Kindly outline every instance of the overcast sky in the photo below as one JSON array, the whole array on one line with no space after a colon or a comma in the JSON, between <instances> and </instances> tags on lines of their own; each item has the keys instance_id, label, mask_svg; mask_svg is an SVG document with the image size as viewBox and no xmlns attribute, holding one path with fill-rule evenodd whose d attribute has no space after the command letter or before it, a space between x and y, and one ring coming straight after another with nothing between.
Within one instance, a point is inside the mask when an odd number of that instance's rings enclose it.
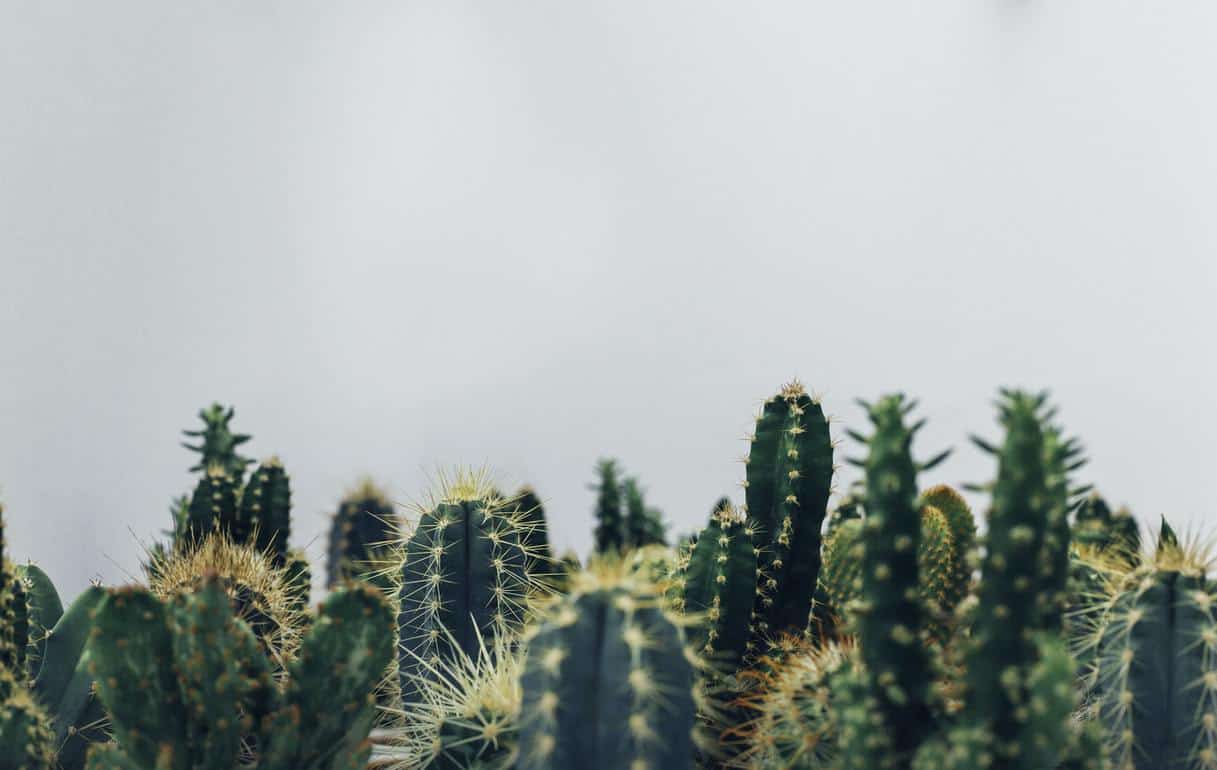
<instances>
[{"instance_id":1,"label":"overcast sky","mask_svg":"<svg viewBox=\"0 0 1217 770\"><path fill-rule=\"evenodd\" d=\"M843 426L863 427L854 399L900 388L922 399L921 456L954 444L957 454L922 482L988 480L993 463L965 442L970 431L996 436L991 399L1000 384L1052 388L1066 425L1084 439L1093 461L1083 475L1148 522L1164 512L1186 529L1217 519L1217 101L1213 97L1217 4L1203 0L946 0L926 2L465 2L258 2L0 0L0 481L12 557L39 561L70 594L94 576L114 583L137 571L140 546L168 525L167 501L191 486L179 433L210 400L235 404L253 455L280 454L294 480L296 543L308 546L320 571L327 517L346 486L370 472L402 502L421 496L435 468L489 463L509 485L531 481L547 501L554 540L583 552L591 545L591 471L597 456L617 456L681 531L700 524L719 494L739 494L745 434L759 402L794 375L818 391Z\"/></svg>"}]
</instances>

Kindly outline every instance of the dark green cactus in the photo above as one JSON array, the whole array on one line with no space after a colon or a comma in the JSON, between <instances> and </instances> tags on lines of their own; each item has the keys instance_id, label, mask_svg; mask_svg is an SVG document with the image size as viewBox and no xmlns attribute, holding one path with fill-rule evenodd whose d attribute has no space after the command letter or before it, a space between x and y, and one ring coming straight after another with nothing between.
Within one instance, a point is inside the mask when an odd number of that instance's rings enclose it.
<instances>
[{"instance_id":1,"label":"dark green cactus","mask_svg":"<svg viewBox=\"0 0 1217 770\"><path fill-rule=\"evenodd\" d=\"M92 752L90 770L115 767L139 770L228 770L251 763L261 770L353 770L364 765L371 750L365 739L373 717L372 691L392 656L392 614L384 600L371 588L356 587L335 592L325 602L282 681L277 682L252 630L234 615L227 589L217 575L205 576L197 589L165 603L144 588L122 588L109 594L98 609L90 648L101 697L112 717L116 745Z\"/></svg>"},{"instance_id":2,"label":"dark green cactus","mask_svg":"<svg viewBox=\"0 0 1217 770\"><path fill-rule=\"evenodd\" d=\"M616 461L609 459L603 459L598 462L597 469L598 481L594 488L597 492L597 500L595 512L596 527L594 535L595 551L600 554L619 553L625 548L625 527L621 494L621 483L619 479Z\"/></svg>"},{"instance_id":3,"label":"dark green cactus","mask_svg":"<svg viewBox=\"0 0 1217 770\"><path fill-rule=\"evenodd\" d=\"M972 577L970 558L976 547L977 527L970 506L960 493L948 485L940 484L921 493L921 504L931 506L942 512L948 523L952 542L955 552L954 570L942 608L949 613L970 592Z\"/></svg>"},{"instance_id":4,"label":"dark green cactus","mask_svg":"<svg viewBox=\"0 0 1217 770\"><path fill-rule=\"evenodd\" d=\"M55 740L50 718L42 707L27 691L23 682L17 681L13 672L0 666L0 770L50 770L55 760Z\"/></svg>"},{"instance_id":5,"label":"dark green cactus","mask_svg":"<svg viewBox=\"0 0 1217 770\"><path fill-rule=\"evenodd\" d=\"M190 499L186 514L185 538L175 543L180 548L201 540L213 532L223 531L236 541L243 543L249 539L247 527L240 521L238 508L239 486L232 476L221 465L212 465L200 478Z\"/></svg>"},{"instance_id":6,"label":"dark green cactus","mask_svg":"<svg viewBox=\"0 0 1217 770\"><path fill-rule=\"evenodd\" d=\"M272 457L260 465L252 475L241 494L237 520L230 535L238 543L253 542L259 551L270 554L277 564L287 563L291 525L291 496L290 479L279 459Z\"/></svg>"},{"instance_id":7,"label":"dark green cactus","mask_svg":"<svg viewBox=\"0 0 1217 770\"><path fill-rule=\"evenodd\" d=\"M16 566L16 576L25 586L28 609L29 631L29 641L27 649L26 668L32 673L37 671L44 652L48 633L55 625L63 614L64 610L60 597L53 583L43 570L34 564Z\"/></svg>"},{"instance_id":8,"label":"dark green cactus","mask_svg":"<svg viewBox=\"0 0 1217 770\"><path fill-rule=\"evenodd\" d=\"M636 478L626 478L621 488L625 499L625 543L627 548L641 548L651 545L666 545L666 526L663 521L662 513L657 509L647 506L640 484Z\"/></svg>"},{"instance_id":9,"label":"dark green cactus","mask_svg":"<svg viewBox=\"0 0 1217 770\"><path fill-rule=\"evenodd\" d=\"M383 491L369 479L364 479L344 498L332 520L328 545L327 584L331 588L353 578L365 578L379 570L377 564L380 553L390 545L399 534L400 526L394 507Z\"/></svg>"},{"instance_id":10,"label":"dark green cactus","mask_svg":"<svg viewBox=\"0 0 1217 770\"><path fill-rule=\"evenodd\" d=\"M870 437L850 434L867 444L868 453L863 464L866 475L866 515L862 527L862 543L865 561L862 571L862 602L855 609L872 730L866 733L850 733L851 740L843 740L842 752L854 767L906 767L918 747L935 726L929 697L934 672L921 637L930 623L926 607L916 588L921 583L919 559L922 525L916 478L918 472L935 466L947 456L946 451L921 464L913 460L911 449L913 438L925 421L907 427L904 420L915 406L901 395L886 396L873 405L863 403L875 430ZM885 761L878 761L873 755L875 733L883 733Z\"/></svg>"},{"instance_id":11,"label":"dark green cactus","mask_svg":"<svg viewBox=\"0 0 1217 770\"><path fill-rule=\"evenodd\" d=\"M235 409L231 406L226 408L218 403L214 403L197 414L204 424L203 429L182 431L186 437L199 440L197 444L183 442L182 446L200 454L198 462L189 469L193 472L206 471L218 465L238 486L242 480L246 467L253 464L253 460L242 456L238 453L238 447L250 439L250 435L233 433L229 425L235 414Z\"/></svg>"},{"instance_id":12,"label":"dark green cactus","mask_svg":"<svg viewBox=\"0 0 1217 770\"><path fill-rule=\"evenodd\" d=\"M542 503L532 486L524 486L519 489L512 500L513 507L520 512L526 550L537 555L539 569L545 569L552 561L554 556L549 539L547 521Z\"/></svg>"},{"instance_id":13,"label":"dark green cactus","mask_svg":"<svg viewBox=\"0 0 1217 770\"><path fill-rule=\"evenodd\" d=\"M399 605L399 665L404 702L417 701L419 681L442 662L476 654L481 639L492 639L501 633L512 633L524 623L530 597L544 586L527 567L538 555L529 551L525 542L527 527L524 515L509 502L495 496L481 478L459 478L438 495L435 504L421 515L405 548L400 570Z\"/></svg>"},{"instance_id":14,"label":"dark green cactus","mask_svg":"<svg viewBox=\"0 0 1217 770\"><path fill-rule=\"evenodd\" d=\"M1113 513L1103 498L1098 493L1092 493L1077 505L1073 538L1082 545L1095 550L1108 551L1132 567L1138 565L1141 546L1140 534L1136 521L1125 508Z\"/></svg>"},{"instance_id":15,"label":"dark green cactus","mask_svg":"<svg viewBox=\"0 0 1217 770\"><path fill-rule=\"evenodd\" d=\"M783 632L800 633L807 627L821 561L821 527L826 514L833 476L833 449L827 420L819 402L809 397L800 383L794 382L766 402L758 418L747 461L746 510L765 542L760 564L769 584L757 599L758 627L763 635L774 636Z\"/></svg>"},{"instance_id":16,"label":"dark green cactus","mask_svg":"<svg viewBox=\"0 0 1217 770\"><path fill-rule=\"evenodd\" d=\"M689 768L694 746L696 673L686 653L682 629L665 615L653 586L608 572L582 576L573 593L553 609L532 637L522 681L523 700L518 770L599 770Z\"/></svg>"},{"instance_id":17,"label":"dark green cactus","mask_svg":"<svg viewBox=\"0 0 1217 770\"><path fill-rule=\"evenodd\" d=\"M758 653L754 646L754 612L757 592L759 547L750 522L727 501L725 507L721 502L711 515L709 523L699 536L679 577L680 587L679 606L682 611L702 619L692 635L695 644L707 660L719 663L723 670L734 670Z\"/></svg>"},{"instance_id":18,"label":"dark green cactus","mask_svg":"<svg viewBox=\"0 0 1217 770\"><path fill-rule=\"evenodd\" d=\"M1154 562L1126 575L1109 578L1108 594L1082 634L1084 646L1092 648L1090 676L1095 716L1107 734L1105 750L1112 766L1121 770L1208 767L1217 763L1217 585L1206 576L1203 558L1166 540Z\"/></svg>"}]
</instances>

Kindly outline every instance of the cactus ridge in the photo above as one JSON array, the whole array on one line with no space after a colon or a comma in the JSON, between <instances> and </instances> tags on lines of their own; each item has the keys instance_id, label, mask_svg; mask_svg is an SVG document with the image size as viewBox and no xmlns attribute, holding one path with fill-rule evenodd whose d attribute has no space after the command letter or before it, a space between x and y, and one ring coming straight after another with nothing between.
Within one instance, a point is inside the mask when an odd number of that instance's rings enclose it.
<instances>
[{"instance_id":1,"label":"cactus ridge","mask_svg":"<svg viewBox=\"0 0 1217 770\"><path fill-rule=\"evenodd\" d=\"M435 496L433 505L423 511L402 551L399 584L396 590L399 604L399 662L403 697L408 703L418 699L417 686L420 660L435 665L437 661L457 659L458 649L471 656L476 654L480 637L491 638L501 633L515 633L527 619L532 598L548 589L528 568L544 557L529 546L527 533L533 525L511 501L496 496L485 477L460 473Z\"/></svg>"},{"instance_id":2,"label":"cactus ridge","mask_svg":"<svg viewBox=\"0 0 1217 770\"><path fill-rule=\"evenodd\" d=\"M529 639L528 657L522 679L523 697L519 770L552 770L575 767L597 770L632 768L643 770L688 766L694 748L696 673L680 621L663 609L663 600L655 588L617 565L601 564L578 576L571 594L555 605Z\"/></svg>"},{"instance_id":3,"label":"cactus ridge","mask_svg":"<svg viewBox=\"0 0 1217 770\"><path fill-rule=\"evenodd\" d=\"M821 561L821 527L826 514L834 470L833 449L828 420L819 401L810 397L796 380L765 403L758 417L747 460L746 489L746 511L768 538L760 565L767 577L766 591L757 597L758 626L763 634L772 637L785 632L801 632L807 627Z\"/></svg>"},{"instance_id":4,"label":"cactus ridge","mask_svg":"<svg viewBox=\"0 0 1217 770\"><path fill-rule=\"evenodd\" d=\"M755 529L756 525L729 504L719 505L711 515L709 524L700 534L681 570L678 610L701 619L693 635L704 657L731 671L757 654L755 643L757 628L755 612L762 536Z\"/></svg>"}]
</instances>

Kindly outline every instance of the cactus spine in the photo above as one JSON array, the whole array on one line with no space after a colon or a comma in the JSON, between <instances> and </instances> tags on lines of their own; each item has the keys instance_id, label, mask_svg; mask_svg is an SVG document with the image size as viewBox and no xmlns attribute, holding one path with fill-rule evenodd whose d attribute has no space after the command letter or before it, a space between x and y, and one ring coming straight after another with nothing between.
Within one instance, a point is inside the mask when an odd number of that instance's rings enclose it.
<instances>
[{"instance_id":1,"label":"cactus spine","mask_svg":"<svg viewBox=\"0 0 1217 770\"><path fill-rule=\"evenodd\" d=\"M766 590L757 596L758 627L762 634L773 636L785 632L801 633L808 623L821 560L821 528L827 509L833 474L833 449L827 420L820 403L809 396L797 381L789 384L776 396L767 400L757 421L747 461L746 511L765 540L760 567L767 577Z\"/></svg>"},{"instance_id":2,"label":"cactus spine","mask_svg":"<svg viewBox=\"0 0 1217 770\"><path fill-rule=\"evenodd\" d=\"M660 595L647 583L603 563L594 574L583 573L572 593L555 607L532 636L522 681L523 697L519 770L554 770L577 767L587 770L654 770L689 766L693 750L695 670L687 654L681 628L664 612Z\"/></svg>"}]
</instances>

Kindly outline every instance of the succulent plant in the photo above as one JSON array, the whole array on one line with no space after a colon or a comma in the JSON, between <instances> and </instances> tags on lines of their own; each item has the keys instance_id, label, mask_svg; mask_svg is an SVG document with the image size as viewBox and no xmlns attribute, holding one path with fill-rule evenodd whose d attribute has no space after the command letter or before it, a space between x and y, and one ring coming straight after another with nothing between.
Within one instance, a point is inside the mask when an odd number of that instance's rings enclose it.
<instances>
[{"instance_id":1,"label":"succulent plant","mask_svg":"<svg viewBox=\"0 0 1217 770\"><path fill-rule=\"evenodd\" d=\"M272 677L272 666L253 631L234 611L227 584L216 573L206 573L195 588L165 601L147 589L133 586L112 591L100 605L89 645L101 697L113 719L115 746L93 750L90 769L119 767L140 770L229 770L253 762L261 770L355 770L365 764L371 747L365 739L373 719L372 691L392 656L392 613L386 602L371 588L355 587L334 592L324 603L280 681Z\"/></svg>"},{"instance_id":2,"label":"succulent plant","mask_svg":"<svg viewBox=\"0 0 1217 770\"><path fill-rule=\"evenodd\" d=\"M527 567L541 556L529 550L526 540L529 522L510 501L497 497L484 474L459 472L451 479L441 480L441 488L420 516L409 539L403 546L398 590L399 665L403 698L407 704L418 700L418 683L427 671L437 669L443 662L477 654L479 639L493 639L500 633L515 633L526 621L530 600L547 588Z\"/></svg>"},{"instance_id":3,"label":"succulent plant","mask_svg":"<svg viewBox=\"0 0 1217 770\"><path fill-rule=\"evenodd\" d=\"M801 632L807 627L821 561L821 527L826 514L834 470L833 450L828 423L820 403L809 396L797 380L765 402L751 439L746 476L746 512L763 541L760 567L766 577L765 590L757 594L757 625L760 635L772 637L785 632Z\"/></svg>"},{"instance_id":4,"label":"succulent plant","mask_svg":"<svg viewBox=\"0 0 1217 770\"><path fill-rule=\"evenodd\" d=\"M401 526L394 508L384 491L370 479L364 478L343 499L332 520L329 538L327 586L334 587L349 579L367 577L383 569L380 559L382 555L400 535Z\"/></svg>"},{"instance_id":5,"label":"succulent plant","mask_svg":"<svg viewBox=\"0 0 1217 770\"><path fill-rule=\"evenodd\" d=\"M616 461L611 459L601 459L597 465L598 483L593 487L597 492L595 515L596 526L594 535L595 551L600 554L619 553L625 548L625 525L621 495L621 486Z\"/></svg>"},{"instance_id":6,"label":"succulent plant","mask_svg":"<svg viewBox=\"0 0 1217 770\"><path fill-rule=\"evenodd\" d=\"M189 469L193 472L206 471L217 466L238 485L243 478L245 470L254 460L239 455L238 448L250 439L250 435L232 433L230 425L236 410L231 406L226 408L217 402L197 413L204 424L202 429L182 431L186 437L198 440L197 444L182 442L183 446L200 455L197 463Z\"/></svg>"},{"instance_id":7,"label":"succulent plant","mask_svg":"<svg viewBox=\"0 0 1217 770\"><path fill-rule=\"evenodd\" d=\"M252 542L259 551L270 554L275 563L282 565L288 560L291 525L291 496L290 479L278 457L272 457L261 464L250 477L241 494L237 522L230 534L234 541L241 543Z\"/></svg>"},{"instance_id":8,"label":"succulent plant","mask_svg":"<svg viewBox=\"0 0 1217 770\"><path fill-rule=\"evenodd\" d=\"M600 562L592 572L581 573L571 593L551 609L530 638L522 683L523 699L518 770L552 770L576 767L594 770L688 767L694 750L696 669L689 659L681 624L664 610L662 597L656 588L615 564Z\"/></svg>"}]
</instances>

